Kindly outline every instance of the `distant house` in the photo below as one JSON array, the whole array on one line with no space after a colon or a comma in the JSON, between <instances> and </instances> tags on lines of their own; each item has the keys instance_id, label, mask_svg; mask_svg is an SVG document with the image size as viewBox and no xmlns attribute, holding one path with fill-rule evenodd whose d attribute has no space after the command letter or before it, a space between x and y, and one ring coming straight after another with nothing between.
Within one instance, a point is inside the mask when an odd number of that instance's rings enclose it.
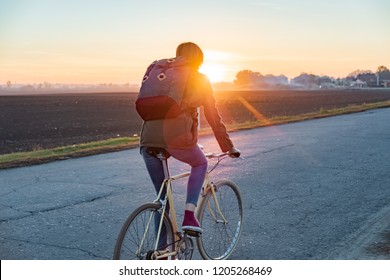
<instances>
[{"instance_id":1,"label":"distant house","mask_svg":"<svg viewBox=\"0 0 390 280\"><path fill-rule=\"evenodd\" d=\"M376 73L377 82L377 86L379 87L383 87L387 88L390 87L390 71L388 70L384 71L379 72L381 73Z\"/></svg>"},{"instance_id":2,"label":"distant house","mask_svg":"<svg viewBox=\"0 0 390 280\"><path fill-rule=\"evenodd\" d=\"M355 82L359 80L365 82L367 87L376 87L377 85L377 78L375 74L367 72L368 73L363 73L359 74L356 76L356 80Z\"/></svg>"},{"instance_id":3,"label":"distant house","mask_svg":"<svg viewBox=\"0 0 390 280\"><path fill-rule=\"evenodd\" d=\"M367 82L363 81L359 79L355 79L357 80L351 82L350 85L352 87L362 88L367 87Z\"/></svg>"},{"instance_id":4,"label":"distant house","mask_svg":"<svg viewBox=\"0 0 390 280\"><path fill-rule=\"evenodd\" d=\"M383 80L381 81L383 86L383 87L388 88L390 88L390 80Z\"/></svg>"}]
</instances>

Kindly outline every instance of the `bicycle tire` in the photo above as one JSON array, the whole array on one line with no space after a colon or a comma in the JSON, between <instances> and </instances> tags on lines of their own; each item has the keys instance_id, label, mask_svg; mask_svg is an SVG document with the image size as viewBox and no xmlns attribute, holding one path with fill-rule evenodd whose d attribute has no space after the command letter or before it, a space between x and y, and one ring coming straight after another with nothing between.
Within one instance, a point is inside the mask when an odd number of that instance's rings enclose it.
<instances>
[{"instance_id":1,"label":"bicycle tire","mask_svg":"<svg viewBox=\"0 0 390 280\"><path fill-rule=\"evenodd\" d=\"M142 205L131 213L123 225L119 233L116 243L114 251L113 259L117 260L122 259L130 260L133 259L148 259L154 250L157 237L155 223L152 221L161 208L159 204L152 203ZM163 225L166 229L167 235L167 244L171 252L174 250L173 233L173 229L171 221L168 214L165 212ZM137 254L136 252L138 249L145 232L149 219L152 219L144 242L142 250ZM156 219L160 220L158 215ZM149 216L153 214L153 217ZM162 250L163 248L158 248Z\"/></svg>"},{"instance_id":2,"label":"bicycle tire","mask_svg":"<svg viewBox=\"0 0 390 280\"><path fill-rule=\"evenodd\" d=\"M223 222L216 209L216 205L211 191L209 191L199 205L198 215L198 219L201 225L203 232L201 236L197 238L197 244L200 255L207 260L223 260L230 257L237 245L242 231L243 209L243 205L240 191L237 185L233 182L229 180L221 180L214 184L217 199L222 213L227 220L226 224ZM210 214L208 204L210 205L213 215Z\"/></svg>"}]
</instances>

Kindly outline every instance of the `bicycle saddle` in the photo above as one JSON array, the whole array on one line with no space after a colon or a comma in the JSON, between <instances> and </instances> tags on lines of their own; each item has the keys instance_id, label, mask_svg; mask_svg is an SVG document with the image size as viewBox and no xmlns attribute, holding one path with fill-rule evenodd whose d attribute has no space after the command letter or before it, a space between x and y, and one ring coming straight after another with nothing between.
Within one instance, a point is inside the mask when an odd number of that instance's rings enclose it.
<instances>
[{"instance_id":1,"label":"bicycle saddle","mask_svg":"<svg viewBox=\"0 0 390 280\"><path fill-rule=\"evenodd\" d=\"M157 155L161 154L167 159L171 156L168 151L163 148L155 147L147 147L146 150L147 153L152 156L157 157Z\"/></svg>"}]
</instances>

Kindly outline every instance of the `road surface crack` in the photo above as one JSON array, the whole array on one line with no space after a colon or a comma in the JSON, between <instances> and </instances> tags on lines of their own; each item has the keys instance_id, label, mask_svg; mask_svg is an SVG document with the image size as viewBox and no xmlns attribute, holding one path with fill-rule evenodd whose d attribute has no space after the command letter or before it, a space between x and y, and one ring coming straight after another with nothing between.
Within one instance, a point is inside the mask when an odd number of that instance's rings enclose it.
<instances>
[{"instance_id":1,"label":"road surface crack","mask_svg":"<svg viewBox=\"0 0 390 280\"><path fill-rule=\"evenodd\" d=\"M294 146L296 144L290 144L288 145L280 146L278 147L263 151L262 153L264 154L269 153L276 151L279 151L284 149L287 148Z\"/></svg>"},{"instance_id":2,"label":"road surface crack","mask_svg":"<svg viewBox=\"0 0 390 280\"><path fill-rule=\"evenodd\" d=\"M21 217L18 217L6 219L1 219L0 217L0 222L6 222L18 220L35 215L63 209L70 207L71 207L88 203L94 202L98 200L104 199L112 195L113 192L110 192L110 193L102 195L85 200L78 201L74 203L69 204L59 205L35 211L28 211L16 208L16 207L8 205L2 204L2 206L7 207L15 211L25 213L27 214Z\"/></svg>"},{"instance_id":3,"label":"road surface crack","mask_svg":"<svg viewBox=\"0 0 390 280\"><path fill-rule=\"evenodd\" d=\"M110 258L100 256L94 253L84 249L70 246L64 246L52 244L48 244L43 242L35 242L27 240L15 238L2 237L3 240L7 240L11 241L22 242L31 245L39 245L47 247L51 247L61 249L72 250L76 250L85 253L89 255L95 259L108 259Z\"/></svg>"}]
</instances>

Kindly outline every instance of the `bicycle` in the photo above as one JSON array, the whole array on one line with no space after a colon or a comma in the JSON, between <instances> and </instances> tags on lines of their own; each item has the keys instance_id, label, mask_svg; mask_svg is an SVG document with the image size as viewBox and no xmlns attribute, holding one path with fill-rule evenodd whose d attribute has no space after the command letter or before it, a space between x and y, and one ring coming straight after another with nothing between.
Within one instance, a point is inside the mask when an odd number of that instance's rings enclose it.
<instances>
[{"instance_id":1,"label":"bicycle","mask_svg":"<svg viewBox=\"0 0 390 280\"><path fill-rule=\"evenodd\" d=\"M207 260L225 260L232 254L238 243L242 229L243 209L241 194L237 185L229 180L221 180L215 183L210 181L210 174L229 153L222 153L218 154L210 153L204 155L209 159L218 159L211 169L207 171L198 204L197 217L203 230L203 234L198 234L188 231L180 231L177 222L171 182L189 176L190 172L183 173L170 177L167 160L168 156L165 150L159 149L155 155L162 161L165 177L157 197L154 202L145 204L137 208L127 219L120 230L116 243L113 259L140 259L153 260L168 259L191 260L194 248L193 236L195 237L200 255Z\"/></svg>"}]
</instances>

